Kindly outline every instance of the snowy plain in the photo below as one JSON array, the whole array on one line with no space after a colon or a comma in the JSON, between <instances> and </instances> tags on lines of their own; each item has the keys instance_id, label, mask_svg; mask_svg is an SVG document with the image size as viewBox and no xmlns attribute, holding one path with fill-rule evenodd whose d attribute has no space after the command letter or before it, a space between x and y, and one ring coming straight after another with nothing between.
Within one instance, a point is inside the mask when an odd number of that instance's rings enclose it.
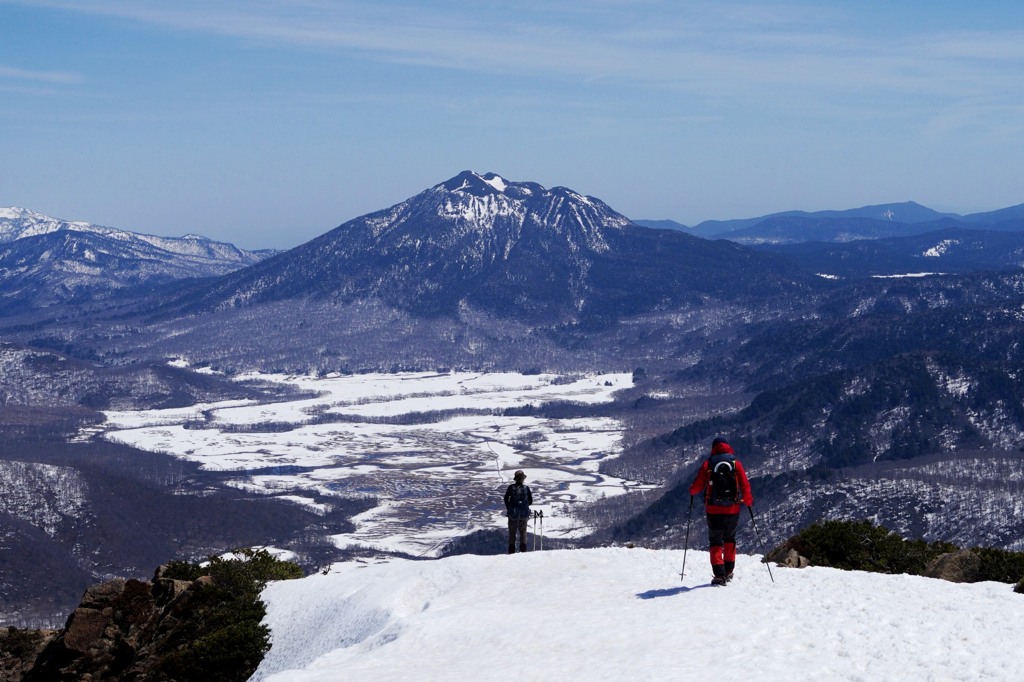
<instances>
[{"instance_id":1,"label":"snowy plain","mask_svg":"<svg viewBox=\"0 0 1024 682\"><path fill-rule=\"evenodd\" d=\"M1024 675L1024 597L1002 583L957 584L916 576L875 574L816 567L801 569L773 567L774 583L759 556L738 555L735 580L728 587L709 587L708 552L688 550L685 578L680 579L683 550L601 549L534 552L509 556L466 555L423 561L395 559L383 563L339 562L326 573L269 585L263 593L273 646L252 679L261 682L325 682L339 680L498 680L514 678L562 680L820 680L881 681L1021 680Z\"/></svg>"},{"instance_id":2,"label":"snowy plain","mask_svg":"<svg viewBox=\"0 0 1024 682\"><path fill-rule=\"evenodd\" d=\"M99 429L101 437L199 463L205 469L224 473L228 485L263 494L322 513L339 497L374 497L378 505L353 519L356 531L332 537L338 547L360 546L415 555L436 555L448 539L480 529L505 527L502 496L516 469L525 469L549 538L573 538L589 531L571 515L572 505L652 486L599 474L599 463L620 453L623 425L607 417L553 418L502 414L503 410L566 400L580 405L611 402L614 392L632 385L632 374L618 373L571 377L543 374L454 372L309 376L255 374L238 376L239 380L286 384L308 397L280 402L225 401L180 408L139 411L110 411Z\"/></svg>"}]
</instances>

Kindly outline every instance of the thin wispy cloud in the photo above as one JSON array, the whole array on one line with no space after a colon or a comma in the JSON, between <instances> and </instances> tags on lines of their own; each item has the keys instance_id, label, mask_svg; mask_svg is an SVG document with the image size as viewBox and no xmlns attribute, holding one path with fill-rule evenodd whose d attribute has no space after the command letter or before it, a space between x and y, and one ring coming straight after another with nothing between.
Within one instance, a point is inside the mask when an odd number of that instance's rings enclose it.
<instances>
[{"instance_id":1,"label":"thin wispy cloud","mask_svg":"<svg viewBox=\"0 0 1024 682\"><path fill-rule=\"evenodd\" d=\"M510 75L523 74L590 81L605 81L718 95L728 93L769 96L774 89L887 91L956 98L1019 89L1024 68L1024 31L908 33L897 38L858 34L843 28L843 15L773 4L771 8L744 3L597 3L584 12L574 3L548 2L534 12L517 4L516 11L460 7L276 0L159 3L150 1L105 0L74 2L46 0L31 5L120 18L172 29L222 35L251 44L287 49L346 51L364 59L405 65Z\"/></svg>"},{"instance_id":2,"label":"thin wispy cloud","mask_svg":"<svg viewBox=\"0 0 1024 682\"><path fill-rule=\"evenodd\" d=\"M38 71L0 64L0 79L58 85L68 85L80 83L83 79L78 74L56 71Z\"/></svg>"}]
</instances>

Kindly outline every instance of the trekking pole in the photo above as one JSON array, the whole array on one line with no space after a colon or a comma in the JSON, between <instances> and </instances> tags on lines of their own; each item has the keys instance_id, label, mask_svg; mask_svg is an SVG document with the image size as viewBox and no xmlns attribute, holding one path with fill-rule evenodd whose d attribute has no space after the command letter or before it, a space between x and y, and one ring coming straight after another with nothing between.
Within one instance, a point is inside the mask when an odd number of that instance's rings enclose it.
<instances>
[{"instance_id":1,"label":"trekking pole","mask_svg":"<svg viewBox=\"0 0 1024 682\"><path fill-rule=\"evenodd\" d=\"M770 564L767 558L767 554L763 543L758 532L751 506L748 505L747 508L751 518L753 528L755 533L755 537L757 538L764 557L764 562L769 573L772 582L774 583L774 578L770 569Z\"/></svg>"},{"instance_id":2,"label":"trekking pole","mask_svg":"<svg viewBox=\"0 0 1024 682\"><path fill-rule=\"evenodd\" d=\"M533 510L532 514L533 528L532 536L533 534L532 543L532 550L535 551L537 550L537 512Z\"/></svg>"},{"instance_id":3,"label":"trekking pole","mask_svg":"<svg viewBox=\"0 0 1024 682\"><path fill-rule=\"evenodd\" d=\"M691 495L687 520L686 538L684 548L684 554L682 567L680 576L682 581L685 570L686 557L688 549L688 542L693 505L693 495Z\"/></svg>"},{"instance_id":4,"label":"trekking pole","mask_svg":"<svg viewBox=\"0 0 1024 682\"><path fill-rule=\"evenodd\" d=\"M543 551L543 541L544 537L543 524L543 510L539 510L540 528L540 550Z\"/></svg>"}]
</instances>

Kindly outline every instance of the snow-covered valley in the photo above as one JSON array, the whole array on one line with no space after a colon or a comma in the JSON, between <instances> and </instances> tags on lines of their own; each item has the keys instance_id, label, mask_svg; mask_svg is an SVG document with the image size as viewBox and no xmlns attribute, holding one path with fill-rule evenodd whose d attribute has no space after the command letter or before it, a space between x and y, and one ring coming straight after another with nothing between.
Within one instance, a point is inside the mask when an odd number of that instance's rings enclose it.
<instances>
[{"instance_id":1,"label":"snow-covered valley","mask_svg":"<svg viewBox=\"0 0 1024 682\"><path fill-rule=\"evenodd\" d=\"M230 401L163 410L106 412L107 421L98 428L106 439L200 463L204 469L226 472L231 486L280 498L283 504L300 504L318 512L330 508L332 498L373 497L380 504L354 519L356 532L333 537L339 547L362 546L417 555L435 555L445 541L477 529L503 526L502 494L516 468L525 470L550 538L572 538L589 531L570 514L574 503L622 494L645 485L598 474L598 463L619 453L623 426L608 417L552 418L527 414L553 401L592 405L611 401L613 392L631 385L631 374L608 374L567 378L549 374L481 373L425 373L310 376L246 375L239 379L285 383L303 392L302 399L276 403ZM523 415L511 416L502 411L519 408Z\"/></svg>"}]
</instances>

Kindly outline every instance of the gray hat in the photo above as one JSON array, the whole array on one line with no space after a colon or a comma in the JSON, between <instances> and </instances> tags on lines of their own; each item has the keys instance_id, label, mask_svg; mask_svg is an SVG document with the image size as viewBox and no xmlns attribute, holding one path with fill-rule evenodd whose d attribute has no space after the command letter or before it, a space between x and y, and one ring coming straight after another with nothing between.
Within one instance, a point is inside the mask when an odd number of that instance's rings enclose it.
<instances>
[{"instance_id":1,"label":"gray hat","mask_svg":"<svg viewBox=\"0 0 1024 682\"><path fill-rule=\"evenodd\" d=\"M525 480L526 476L524 472L521 470L517 470L514 474L514 478L516 481L520 481Z\"/></svg>"}]
</instances>

